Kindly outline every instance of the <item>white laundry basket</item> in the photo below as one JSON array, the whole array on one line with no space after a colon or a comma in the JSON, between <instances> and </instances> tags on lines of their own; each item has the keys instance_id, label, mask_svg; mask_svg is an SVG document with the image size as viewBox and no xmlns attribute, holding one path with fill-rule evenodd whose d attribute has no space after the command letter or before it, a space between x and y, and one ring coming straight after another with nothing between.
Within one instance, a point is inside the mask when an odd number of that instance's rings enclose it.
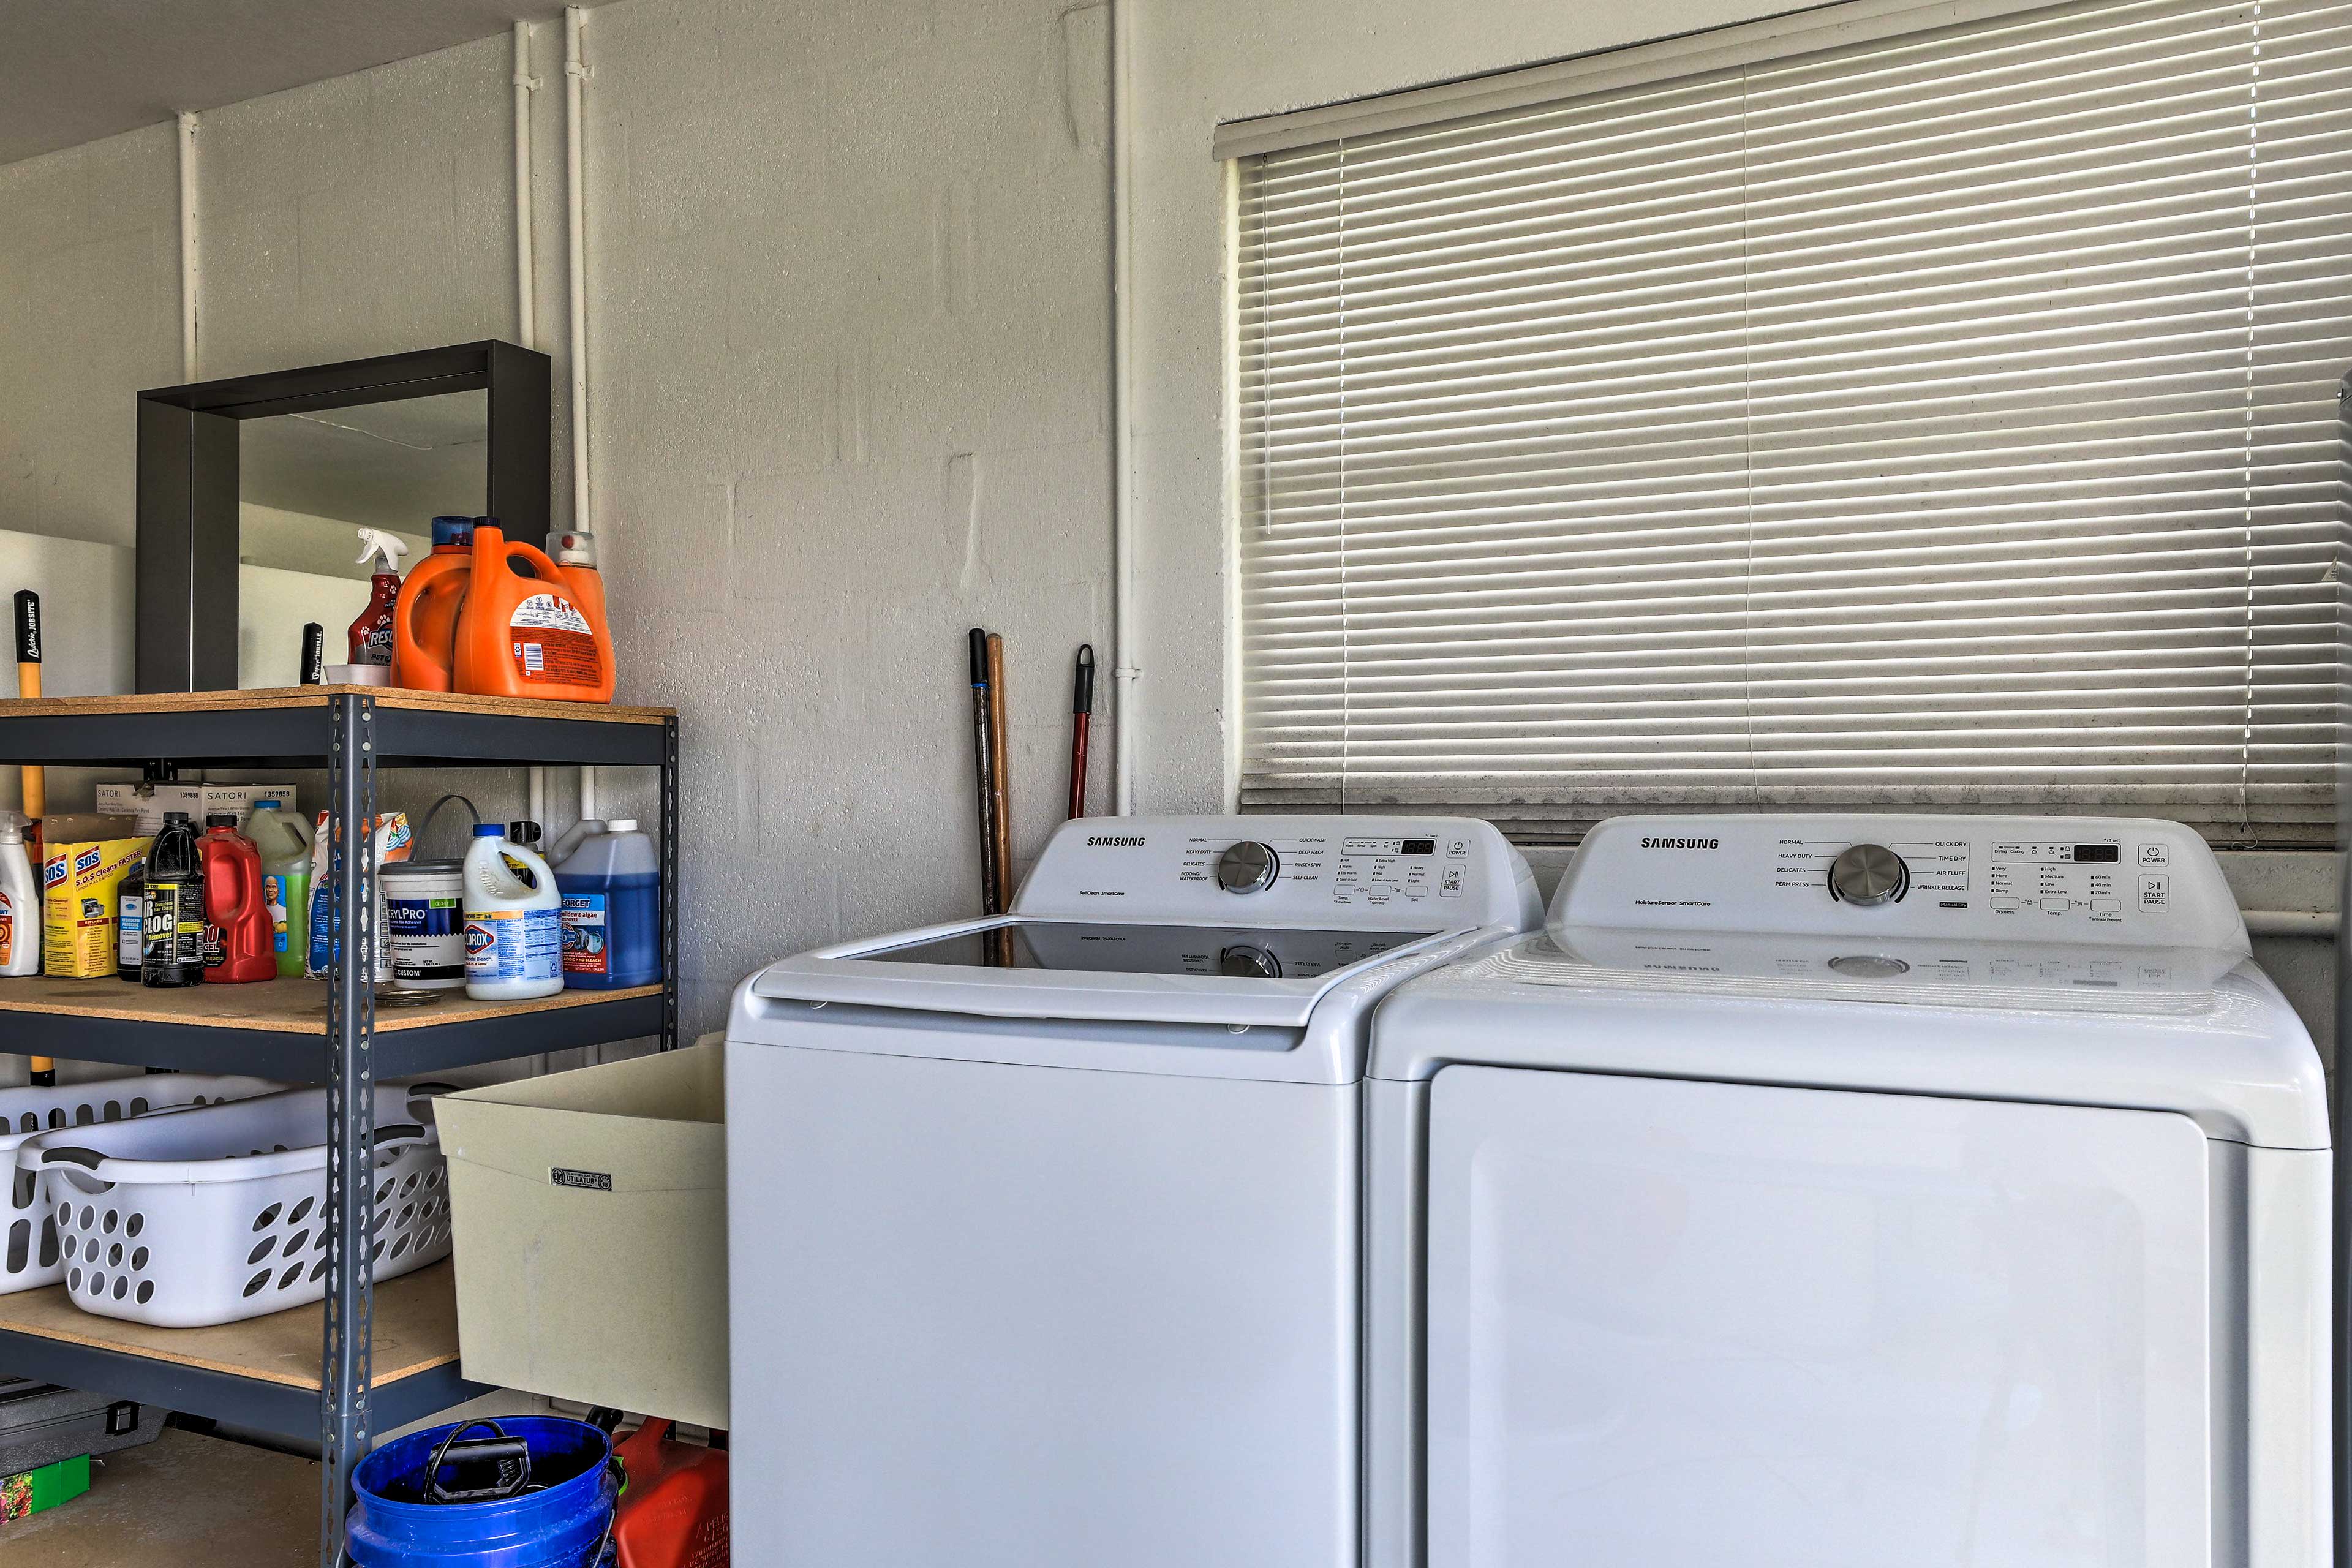
<instances>
[{"instance_id":1,"label":"white laundry basket","mask_svg":"<svg viewBox=\"0 0 2352 1568\"><path fill-rule=\"evenodd\" d=\"M0 1089L0 1179L7 1178L5 1205L0 1205L0 1294L58 1284L65 1276L60 1242L34 1171L17 1169L16 1155L20 1144L50 1131L113 1122L175 1108L247 1099L281 1090L288 1086L264 1079L238 1076L173 1073L112 1079L59 1087L32 1087Z\"/></svg>"},{"instance_id":2,"label":"white laundry basket","mask_svg":"<svg viewBox=\"0 0 2352 1568\"><path fill-rule=\"evenodd\" d=\"M161 1326L193 1327L236 1321L320 1300L329 1269L325 1218L327 1089L313 1088L131 1121L42 1133L19 1148L18 1167L37 1169L60 1233L68 1298L86 1311ZM445 1164L430 1117L430 1092L448 1086L377 1086L375 1111L375 1279L386 1280L446 1257L452 1246Z\"/></svg>"}]
</instances>

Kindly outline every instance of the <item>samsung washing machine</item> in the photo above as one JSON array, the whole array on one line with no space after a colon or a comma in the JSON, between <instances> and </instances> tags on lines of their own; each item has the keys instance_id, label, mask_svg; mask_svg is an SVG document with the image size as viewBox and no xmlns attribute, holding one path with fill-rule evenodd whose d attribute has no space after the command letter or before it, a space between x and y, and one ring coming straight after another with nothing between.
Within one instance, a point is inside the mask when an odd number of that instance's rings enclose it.
<instances>
[{"instance_id":1,"label":"samsung washing machine","mask_svg":"<svg viewBox=\"0 0 2352 1568\"><path fill-rule=\"evenodd\" d=\"M1006 915L877 937L772 965L738 989L727 1043L734 1550L739 1563L839 1568L1352 1568L1360 1562L1360 1082L1372 1005L1399 981L1536 926L1541 906L1525 861L1486 823L1442 818L1290 816L1076 820L1056 833Z\"/></svg>"},{"instance_id":2,"label":"samsung washing machine","mask_svg":"<svg viewBox=\"0 0 2352 1568\"><path fill-rule=\"evenodd\" d=\"M2320 1063L2304 1026L2258 967L2217 862L2199 836L2168 822L2015 817L1718 816L1612 819L1590 835L1557 893L1548 931L1407 983L1380 1007L1368 1089L1368 1560L1379 1568L1952 1563L2003 1568L2315 1568L2329 1560L2329 1131Z\"/></svg>"}]
</instances>

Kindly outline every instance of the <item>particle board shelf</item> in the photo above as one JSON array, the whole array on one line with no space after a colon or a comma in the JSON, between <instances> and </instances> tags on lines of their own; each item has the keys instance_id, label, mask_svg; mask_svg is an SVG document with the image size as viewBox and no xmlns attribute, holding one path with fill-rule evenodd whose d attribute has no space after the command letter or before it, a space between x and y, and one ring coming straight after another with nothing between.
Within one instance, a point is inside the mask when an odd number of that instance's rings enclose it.
<instances>
[{"instance_id":1,"label":"particle board shelf","mask_svg":"<svg viewBox=\"0 0 2352 1568\"><path fill-rule=\"evenodd\" d=\"M659 725L676 714L672 709L518 699L352 684L234 690L0 700L0 719L38 715L161 714L192 712L226 712L302 708L324 709L331 696L372 695L381 707L442 712L560 719L592 718L598 721Z\"/></svg>"},{"instance_id":2,"label":"particle board shelf","mask_svg":"<svg viewBox=\"0 0 2352 1568\"><path fill-rule=\"evenodd\" d=\"M258 689L0 700L0 763L126 766L163 758L187 764L318 765L331 744L331 705L340 698L365 698L373 703L374 757L379 768L420 767L467 763L517 765L660 765L677 714L665 708L521 700L363 686L317 686Z\"/></svg>"},{"instance_id":3,"label":"particle board shelf","mask_svg":"<svg viewBox=\"0 0 2352 1568\"><path fill-rule=\"evenodd\" d=\"M163 1329L85 1313L70 1303L63 1286L0 1296L0 1371L297 1436L316 1437L319 1426L323 1307L316 1304L212 1328ZM484 1392L460 1376L453 1265L446 1261L374 1287L372 1405L379 1429L388 1429Z\"/></svg>"},{"instance_id":4,"label":"particle board shelf","mask_svg":"<svg viewBox=\"0 0 2352 1568\"><path fill-rule=\"evenodd\" d=\"M328 985L324 980L283 980L247 985L201 985L172 990L143 988L110 977L81 979L0 979L0 1049L79 1060L246 1072L299 1081L322 1080L326 1075ZM457 989L424 1005L376 1008L373 1058L377 1073L396 1077L661 1033L664 989L657 984L614 991L571 990L531 1001L476 1001Z\"/></svg>"},{"instance_id":5,"label":"particle board shelf","mask_svg":"<svg viewBox=\"0 0 2352 1568\"><path fill-rule=\"evenodd\" d=\"M320 1468L316 1461L247 1444L168 1428L154 1442L109 1455L94 1465L89 1492L60 1507L0 1526L0 1556L13 1568L289 1568L318 1562Z\"/></svg>"}]
</instances>

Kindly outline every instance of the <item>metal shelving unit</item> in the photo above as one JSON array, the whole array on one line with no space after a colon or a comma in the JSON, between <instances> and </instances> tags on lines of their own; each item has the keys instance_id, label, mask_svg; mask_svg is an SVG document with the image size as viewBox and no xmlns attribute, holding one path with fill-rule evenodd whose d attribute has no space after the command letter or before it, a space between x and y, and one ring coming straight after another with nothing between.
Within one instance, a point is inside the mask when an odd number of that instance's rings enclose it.
<instances>
[{"instance_id":1,"label":"metal shelving unit","mask_svg":"<svg viewBox=\"0 0 2352 1568\"><path fill-rule=\"evenodd\" d=\"M328 1295L320 1306L215 1330L151 1331L81 1316L41 1290L0 1300L0 1369L299 1436L315 1433L321 1442L320 1560L331 1568L340 1554L350 1474L375 1430L405 1424L485 1391L459 1375L446 1264L387 1284L382 1315L366 1239L373 1229L373 1183L347 1177L371 1161L374 1081L646 1036L677 1045L677 722L673 711L501 700L371 687L311 687L275 690L0 701L0 765L133 767L162 760L184 766L326 768L333 842L355 849L337 852L342 958L326 979L156 994L99 982L0 980L0 1040L9 1051L138 1066L203 1068L329 1085ZM661 769L664 982L659 986L603 994L572 992L535 1004L471 1004L460 996L378 1019L373 999L374 836L341 828L375 816L379 772L455 765L652 766ZM290 1364L292 1344L316 1335L316 1377ZM399 1352L376 1367L377 1330L396 1325Z\"/></svg>"}]
</instances>

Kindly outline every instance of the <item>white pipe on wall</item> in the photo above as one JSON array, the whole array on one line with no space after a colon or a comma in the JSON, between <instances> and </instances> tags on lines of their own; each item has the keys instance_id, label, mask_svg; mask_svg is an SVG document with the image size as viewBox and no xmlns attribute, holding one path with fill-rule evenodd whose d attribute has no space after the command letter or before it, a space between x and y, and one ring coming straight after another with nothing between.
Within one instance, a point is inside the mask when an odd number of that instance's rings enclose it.
<instances>
[{"instance_id":1,"label":"white pipe on wall","mask_svg":"<svg viewBox=\"0 0 2352 1568\"><path fill-rule=\"evenodd\" d=\"M518 300L518 344L526 349L535 348L535 251L533 233L532 142L530 121L532 94L540 83L530 72L530 24L519 19L513 24L513 139Z\"/></svg>"},{"instance_id":2,"label":"white pipe on wall","mask_svg":"<svg viewBox=\"0 0 2352 1568\"><path fill-rule=\"evenodd\" d=\"M1114 809L1120 816L1135 813L1135 763L1139 726L1136 693L1142 671L1137 661L1139 614L1135 582L1135 521L1132 510L1133 458L1130 425L1132 236L1130 157L1131 142L1130 42L1132 0L1109 0L1112 248L1112 378L1110 409L1112 429L1114 583Z\"/></svg>"},{"instance_id":3,"label":"white pipe on wall","mask_svg":"<svg viewBox=\"0 0 2352 1568\"><path fill-rule=\"evenodd\" d=\"M565 7L566 60L566 139L569 270L569 338L572 475L572 529L582 531L593 531L591 511L588 384L586 366L584 196L583 180L583 85L588 70L583 60L582 41L584 9L577 5Z\"/></svg>"},{"instance_id":4,"label":"white pipe on wall","mask_svg":"<svg viewBox=\"0 0 2352 1568\"><path fill-rule=\"evenodd\" d=\"M197 114L184 110L177 115L178 171L182 282L183 374L184 382L194 383L199 375L198 301L199 261L197 153Z\"/></svg>"},{"instance_id":5,"label":"white pipe on wall","mask_svg":"<svg viewBox=\"0 0 2352 1568\"><path fill-rule=\"evenodd\" d=\"M585 10L577 5L565 7L566 55L566 142L568 216L571 401L573 484L572 529L583 532L593 531L586 331L583 89L589 71L583 58L582 38ZM593 767L581 769L581 816L593 816L596 791Z\"/></svg>"},{"instance_id":6,"label":"white pipe on wall","mask_svg":"<svg viewBox=\"0 0 2352 1568\"><path fill-rule=\"evenodd\" d=\"M530 24L519 19L513 25L512 86L518 329L516 342L525 349L535 349L536 302L535 294L534 182L531 122L532 99L540 81L531 74ZM528 818L545 828L547 769L534 766L527 773Z\"/></svg>"}]
</instances>

